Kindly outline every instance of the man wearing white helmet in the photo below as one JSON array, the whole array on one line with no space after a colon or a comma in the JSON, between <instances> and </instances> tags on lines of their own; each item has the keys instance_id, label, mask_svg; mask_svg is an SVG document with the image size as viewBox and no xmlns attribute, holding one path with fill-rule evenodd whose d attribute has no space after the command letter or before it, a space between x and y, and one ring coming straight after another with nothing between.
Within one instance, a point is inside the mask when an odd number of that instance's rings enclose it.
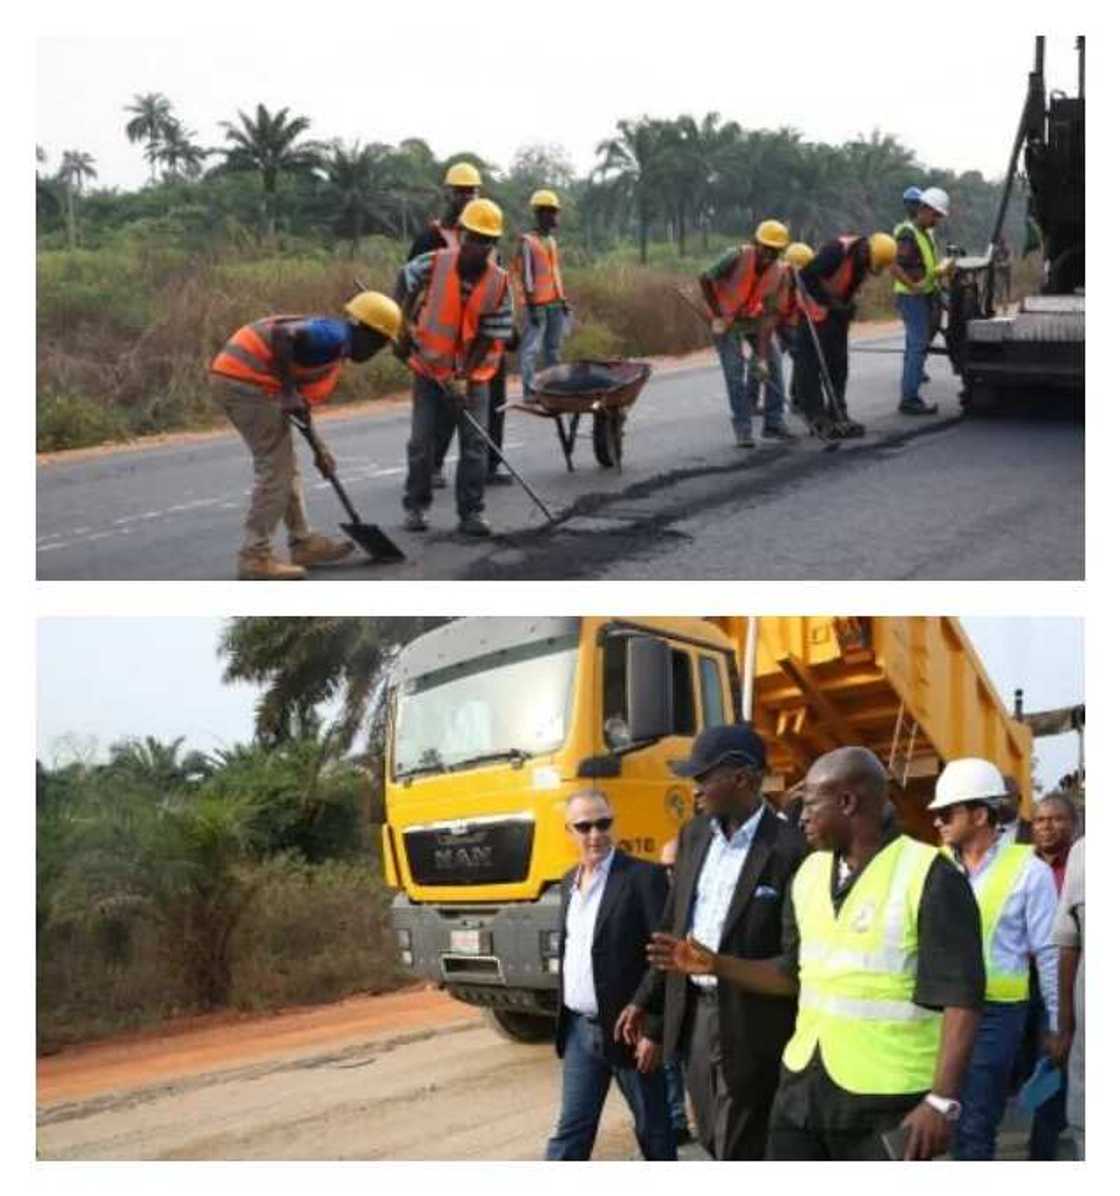
<instances>
[{"instance_id":1,"label":"man wearing white helmet","mask_svg":"<svg viewBox=\"0 0 1120 1196\"><path fill-rule=\"evenodd\" d=\"M982 1160L994 1158L997 1130L1004 1114L1011 1071L1024 1028L1029 1002L1029 961L1034 956L1049 1023L1046 1047L1055 1061L1059 1061L1057 951L1050 940L1058 893L1050 869L1035 856L1031 846L1011 842L999 832L998 811L1007 791L1001 773L991 761L967 757L949 762L939 777L930 811L947 853L970 882L980 910L986 973L984 1012L961 1093L961 1109L953 1150L957 1159Z\"/></svg>"},{"instance_id":2,"label":"man wearing white helmet","mask_svg":"<svg viewBox=\"0 0 1120 1196\"><path fill-rule=\"evenodd\" d=\"M911 415L927 415L937 412L937 405L925 402L918 393L923 380L925 360L931 338L932 316L939 296L940 280L948 268L948 262L939 262L933 229L949 212L949 198L942 188L932 187L922 192L916 216L897 225L895 230L898 252L893 266L895 301L906 332L899 411Z\"/></svg>"}]
</instances>

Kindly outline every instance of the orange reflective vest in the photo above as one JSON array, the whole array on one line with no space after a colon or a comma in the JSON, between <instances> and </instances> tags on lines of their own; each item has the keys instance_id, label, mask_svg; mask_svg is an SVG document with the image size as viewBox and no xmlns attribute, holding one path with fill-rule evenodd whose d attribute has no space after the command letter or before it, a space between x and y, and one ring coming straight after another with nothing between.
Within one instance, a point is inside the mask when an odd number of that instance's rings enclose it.
<instances>
[{"instance_id":1,"label":"orange reflective vest","mask_svg":"<svg viewBox=\"0 0 1120 1196\"><path fill-rule=\"evenodd\" d=\"M759 273L755 248L750 245L744 245L734 267L726 277L711 280L720 315L726 321L748 318L756 318L762 315L765 301L779 289L781 281L781 263L775 259Z\"/></svg>"},{"instance_id":2,"label":"orange reflective vest","mask_svg":"<svg viewBox=\"0 0 1120 1196\"><path fill-rule=\"evenodd\" d=\"M484 272L464 303L458 266L459 249L446 249L435 252L428 288L411 330L415 350L409 360L410 368L419 374L442 382L461 373L468 352L477 337L482 318L499 310L504 300L508 283L507 272L488 259ZM494 341L482 361L469 375L471 381L487 381L495 375L502 361L503 343Z\"/></svg>"},{"instance_id":3,"label":"orange reflective vest","mask_svg":"<svg viewBox=\"0 0 1120 1196\"><path fill-rule=\"evenodd\" d=\"M225 344L210 364L211 373L247 385L257 387L271 394L278 394L283 386L276 364L272 343L272 331L278 323L299 323L307 317L290 315L279 315L261 319L240 328ZM307 403L313 405L327 401L337 384L341 373L342 361L338 360L324 365L303 366L291 361L290 372L297 390Z\"/></svg>"},{"instance_id":4,"label":"orange reflective vest","mask_svg":"<svg viewBox=\"0 0 1120 1196\"><path fill-rule=\"evenodd\" d=\"M522 236L523 245L517 257L517 265L526 302L535 305L556 302L565 299L559 266L557 244L552 236L543 237L535 233L527 233ZM525 287L523 254L527 248L530 256L532 268L532 288L529 292Z\"/></svg>"},{"instance_id":5,"label":"orange reflective vest","mask_svg":"<svg viewBox=\"0 0 1120 1196\"><path fill-rule=\"evenodd\" d=\"M844 252L843 260L838 269L829 276L820 280L821 286L835 299L846 302L851 298L854 269L854 248L863 238L858 236L846 235L837 238ZM829 309L818 302L803 287L805 310L815 324L823 322L829 314Z\"/></svg>"}]
</instances>

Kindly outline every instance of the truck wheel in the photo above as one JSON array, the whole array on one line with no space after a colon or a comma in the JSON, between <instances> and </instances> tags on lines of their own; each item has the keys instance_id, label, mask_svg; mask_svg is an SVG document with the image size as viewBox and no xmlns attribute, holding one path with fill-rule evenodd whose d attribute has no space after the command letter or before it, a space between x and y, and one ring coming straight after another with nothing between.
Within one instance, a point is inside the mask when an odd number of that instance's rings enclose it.
<instances>
[{"instance_id":1,"label":"truck wheel","mask_svg":"<svg viewBox=\"0 0 1120 1196\"><path fill-rule=\"evenodd\" d=\"M486 1009L484 1013L485 1018L494 1030L502 1036L512 1041L522 1043L536 1043L550 1040L554 1034L554 1024L550 1017L510 1010Z\"/></svg>"}]
</instances>

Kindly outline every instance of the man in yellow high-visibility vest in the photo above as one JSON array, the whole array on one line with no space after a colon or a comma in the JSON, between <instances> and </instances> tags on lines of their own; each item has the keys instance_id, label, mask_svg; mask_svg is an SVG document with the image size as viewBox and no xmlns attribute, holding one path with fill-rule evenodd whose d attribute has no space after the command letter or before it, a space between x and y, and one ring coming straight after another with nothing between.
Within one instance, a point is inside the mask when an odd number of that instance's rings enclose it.
<instances>
[{"instance_id":1,"label":"man in yellow high-visibility vest","mask_svg":"<svg viewBox=\"0 0 1120 1196\"><path fill-rule=\"evenodd\" d=\"M876 756L865 748L841 748L817 759L806 776L800 824L813 851L797 872L786 898L782 955L771 959L745 959L713 953L696 942L656 934L647 953L653 966L693 974L712 974L756 993L798 997L797 1024L783 1056L779 1087L771 1115L767 1158L778 1160L932 1158L947 1151L960 1106L958 1098L980 1016L984 985L979 913L964 877L935 848L899 833L889 813L887 772Z\"/></svg>"},{"instance_id":2,"label":"man in yellow high-visibility vest","mask_svg":"<svg viewBox=\"0 0 1120 1196\"><path fill-rule=\"evenodd\" d=\"M1051 943L1051 931L1057 906L1057 889L1050 868L1035 856L1032 846L1011 842L999 829L997 809L1006 792L1003 776L992 762L975 757L950 761L938 779L934 799L929 808L950 858L970 883L980 911L986 975L983 1015L961 1094L962 1111L955 1137L954 1154L957 1159L994 1159L996 1135L1006 1105L1010 1075L1023 1034L1029 1005L1029 961L1034 956L1050 1029L1044 1044L1056 1063L1062 1054L1056 1037L1058 1025L1058 983L1057 950Z\"/></svg>"}]
</instances>

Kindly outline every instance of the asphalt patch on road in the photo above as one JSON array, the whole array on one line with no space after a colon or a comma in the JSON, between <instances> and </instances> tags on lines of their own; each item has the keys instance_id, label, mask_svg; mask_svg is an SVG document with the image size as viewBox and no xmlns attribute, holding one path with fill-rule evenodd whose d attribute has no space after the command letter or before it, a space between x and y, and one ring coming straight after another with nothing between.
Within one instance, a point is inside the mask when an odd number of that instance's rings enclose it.
<instances>
[{"instance_id":1,"label":"asphalt patch on road","mask_svg":"<svg viewBox=\"0 0 1120 1196\"><path fill-rule=\"evenodd\" d=\"M811 482L823 473L891 457L915 440L956 427L964 417L960 415L843 443L840 453L822 453L804 439L796 446L768 446L744 451L744 456L726 464L682 468L655 475L617 492L594 492L580 496L551 525L496 537L492 550L471 563L461 575L464 580L559 580L595 578L623 559L642 559L692 537L675 529L674 525L728 504L763 501Z\"/></svg>"}]
</instances>

